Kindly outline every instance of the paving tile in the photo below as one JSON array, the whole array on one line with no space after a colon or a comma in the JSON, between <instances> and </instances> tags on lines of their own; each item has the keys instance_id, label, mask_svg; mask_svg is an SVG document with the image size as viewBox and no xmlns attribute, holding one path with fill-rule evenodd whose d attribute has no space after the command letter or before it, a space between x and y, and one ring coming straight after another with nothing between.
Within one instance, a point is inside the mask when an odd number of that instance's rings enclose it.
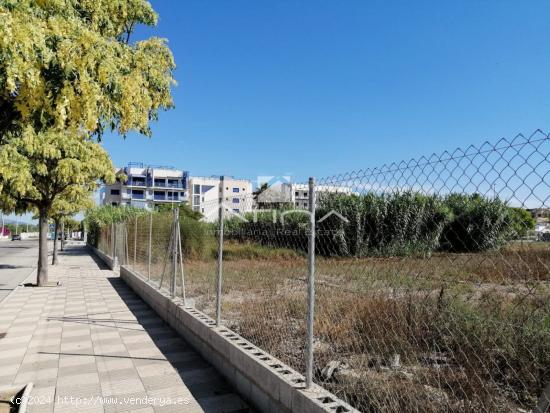
<instances>
[{"instance_id":1,"label":"paving tile","mask_svg":"<svg viewBox=\"0 0 550 413\"><path fill-rule=\"evenodd\" d=\"M30 361L24 358L20 366L19 371L21 373L39 370L45 369L49 369L58 368L58 362L57 358L50 358L52 359L47 359L34 361ZM1 366L0 369L1 371Z\"/></svg>"},{"instance_id":2,"label":"paving tile","mask_svg":"<svg viewBox=\"0 0 550 413\"><path fill-rule=\"evenodd\" d=\"M135 378L119 380L103 380L101 383L102 394L105 396L119 395L124 394L128 392L144 392L145 389L140 378L138 377Z\"/></svg>"},{"instance_id":3,"label":"paving tile","mask_svg":"<svg viewBox=\"0 0 550 413\"><path fill-rule=\"evenodd\" d=\"M214 412L246 406L212 368L196 353L111 271L98 269L96 262L87 254L64 255L60 253L60 264L51 268L50 279L60 281L60 286L55 288L20 288L6 301L0 304L0 332L8 333L0 342L0 385L33 381L35 385L32 395L41 396L49 402L30 406L28 412L42 413L73 412L133 412L140 413L163 412ZM166 402L185 399L186 404ZM156 404L146 403L149 399L157 400ZM82 400L96 400L85 405Z\"/></svg>"},{"instance_id":4,"label":"paving tile","mask_svg":"<svg viewBox=\"0 0 550 413\"><path fill-rule=\"evenodd\" d=\"M97 372L84 373L78 374L72 372L68 374L60 375L57 379L57 386L61 386L79 384L83 385L88 384L99 383L99 376Z\"/></svg>"},{"instance_id":5,"label":"paving tile","mask_svg":"<svg viewBox=\"0 0 550 413\"><path fill-rule=\"evenodd\" d=\"M126 358L112 358L102 357L97 359L97 367L100 374L105 372L114 371L118 370L123 369L133 368L134 366L132 359Z\"/></svg>"},{"instance_id":6,"label":"paving tile","mask_svg":"<svg viewBox=\"0 0 550 413\"><path fill-rule=\"evenodd\" d=\"M15 378L14 383L17 384L25 384L31 382L43 385L44 386L55 384L57 377L57 368L50 368L46 369L43 369L23 372L19 372Z\"/></svg>"}]
</instances>

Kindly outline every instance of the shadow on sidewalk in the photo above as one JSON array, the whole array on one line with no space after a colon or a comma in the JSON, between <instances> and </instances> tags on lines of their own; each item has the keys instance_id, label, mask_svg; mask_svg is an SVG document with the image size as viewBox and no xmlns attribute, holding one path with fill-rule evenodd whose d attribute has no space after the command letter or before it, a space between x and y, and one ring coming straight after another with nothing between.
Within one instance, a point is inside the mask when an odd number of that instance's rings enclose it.
<instances>
[{"instance_id":1,"label":"shadow on sidewalk","mask_svg":"<svg viewBox=\"0 0 550 413\"><path fill-rule=\"evenodd\" d=\"M147 334L164 357L139 357L127 355L78 353L47 353L54 354L77 356L88 356L137 360L144 361L166 361L174 368L194 398L206 413L222 412L233 413L250 413L254 412L240 398L228 382L207 362L168 325L137 295L119 277L107 276L106 278L136 320L114 319L100 317L109 311L48 318L67 323L75 323L111 327L122 332L121 334L132 334L127 330L136 330L143 331ZM91 256L99 269L109 269L84 246L70 246L60 253L67 256ZM121 310L116 312L127 312L127 310Z\"/></svg>"},{"instance_id":2,"label":"shadow on sidewalk","mask_svg":"<svg viewBox=\"0 0 550 413\"><path fill-rule=\"evenodd\" d=\"M182 380L204 411L209 412L220 411L236 413L253 412L243 401L240 408L230 409L228 404L227 409L220 409L220 405L213 406L213 399L217 396L236 394L230 384L225 381L222 376L217 373L210 364L206 361L167 324L138 296L130 289L121 278L109 278L108 280L119 295L153 341L155 345L179 374ZM180 338L185 345L171 343L166 341L171 338ZM158 333L161 326L170 332ZM185 360L181 360L181 353L186 353ZM147 315L144 319L144 314L154 314L154 319ZM191 383L186 383L190 377L194 377Z\"/></svg>"},{"instance_id":3,"label":"shadow on sidewalk","mask_svg":"<svg viewBox=\"0 0 550 413\"><path fill-rule=\"evenodd\" d=\"M58 251L59 257L67 256L86 257L91 257L97 266L101 270L110 270L110 268L100 259L94 254L90 250L86 245L70 245L65 247L63 251L60 250ZM81 268L79 267L75 266L75 268Z\"/></svg>"}]
</instances>

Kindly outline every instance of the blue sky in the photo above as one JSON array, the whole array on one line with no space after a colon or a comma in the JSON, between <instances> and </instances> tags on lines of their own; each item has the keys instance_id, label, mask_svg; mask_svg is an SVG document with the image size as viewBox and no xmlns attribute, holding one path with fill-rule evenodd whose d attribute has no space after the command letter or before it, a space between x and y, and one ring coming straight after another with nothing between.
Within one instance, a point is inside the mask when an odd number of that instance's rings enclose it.
<instances>
[{"instance_id":1,"label":"blue sky","mask_svg":"<svg viewBox=\"0 0 550 413\"><path fill-rule=\"evenodd\" d=\"M462 1L450 2L287 0L275 1L257 0L207 1L203 0L167 1L153 0L152 4L161 17L156 28L139 28L133 39L154 35L167 38L178 66L175 75L179 85L173 90L176 108L162 114L154 125L152 139L130 134L126 139L113 135L105 136L104 144L117 166L132 161L178 166L196 175L224 174L253 179L259 175L291 175L299 182L311 175L319 177L383 164L468 145L548 128L550 109L550 3L541 1Z\"/></svg>"},{"instance_id":2,"label":"blue sky","mask_svg":"<svg viewBox=\"0 0 550 413\"><path fill-rule=\"evenodd\" d=\"M297 181L312 175L319 177L408 158L533 131L537 128L547 129L550 109L550 3L531 1L390 2L354 1L261 1L257 0L157 2L151 2L161 17L157 28L137 31L135 38L152 35L168 38L178 66L175 75L179 84L174 90L176 108L163 114L154 126L152 139L131 135L125 140L115 136L106 136L105 145L118 165L132 161L179 166L199 175L226 174L250 178L260 175L293 175Z\"/></svg>"}]
</instances>

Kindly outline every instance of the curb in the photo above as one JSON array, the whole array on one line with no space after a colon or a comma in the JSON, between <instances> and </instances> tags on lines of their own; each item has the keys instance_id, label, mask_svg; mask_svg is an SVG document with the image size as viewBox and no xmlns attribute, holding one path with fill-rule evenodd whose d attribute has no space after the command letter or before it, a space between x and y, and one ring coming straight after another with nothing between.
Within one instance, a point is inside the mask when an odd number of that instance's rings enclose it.
<instances>
[{"instance_id":1,"label":"curb","mask_svg":"<svg viewBox=\"0 0 550 413\"><path fill-rule=\"evenodd\" d=\"M7 299L19 289L26 283L27 283L29 279L36 277L37 269L38 268L34 268L28 276L21 282L11 291L2 299L0 301L0 307L1 307L3 303L7 301Z\"/></svg>"}]
</instances>

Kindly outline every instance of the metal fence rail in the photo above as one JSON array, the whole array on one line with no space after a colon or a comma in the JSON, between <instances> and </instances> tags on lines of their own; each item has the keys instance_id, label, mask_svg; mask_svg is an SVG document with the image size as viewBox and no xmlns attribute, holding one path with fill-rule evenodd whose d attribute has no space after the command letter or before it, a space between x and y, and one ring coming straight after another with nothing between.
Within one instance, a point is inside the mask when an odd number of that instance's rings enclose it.
<instances>
[{"instance_id":1,"label":"metal fence rail","mask_svg":"<svg viewBox=\"0 0 550 413\"><path fill-rule=\"evenodd\" d=\"M486 411L518 412L535 409L550 379L550 246L543 231L534 236L535 215L540 230L550 218L550 137L539 131L530 136L511 139L380 167L323 178L293 187L283 199L276 190L273 196L227 194L222 178L218 198L204 208L218 208L218 219L198 222L189 209L179 213L149 213L101 230L98 247L186 301L306 375L307 383L317 382L362 411L390 412L403 411L441 412ZM183 259L179 253L178 233Z\"/></svg>"}]
</instances>

